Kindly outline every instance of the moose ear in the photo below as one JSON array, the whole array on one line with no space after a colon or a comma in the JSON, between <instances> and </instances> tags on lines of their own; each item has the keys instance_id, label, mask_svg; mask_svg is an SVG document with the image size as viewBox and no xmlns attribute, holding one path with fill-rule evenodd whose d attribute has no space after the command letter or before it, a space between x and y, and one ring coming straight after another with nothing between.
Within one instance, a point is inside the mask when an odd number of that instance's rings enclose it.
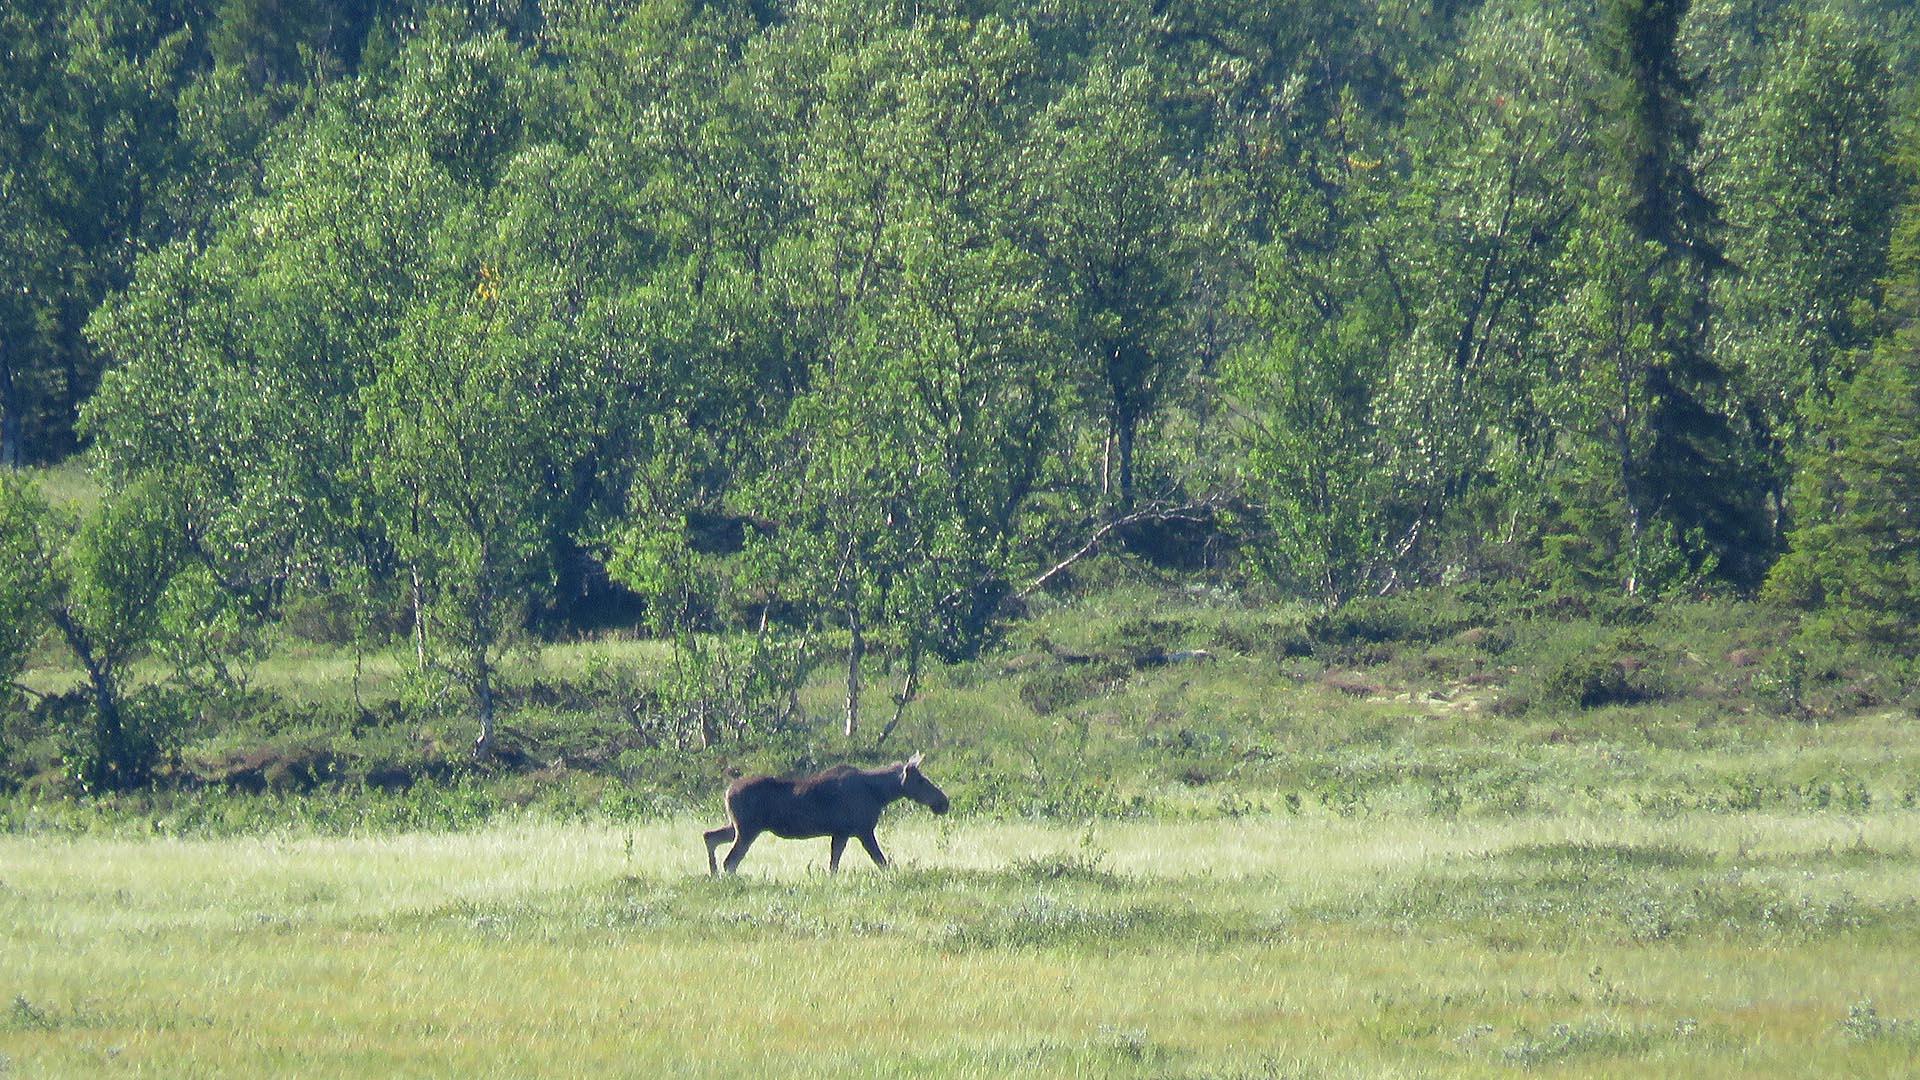
<instances>
[{"instance_id":1,"label":"moose ear","mask_svg":"<svg viewBox=\"0 0 1920 1080\"><path fill-rule=\"evenodd\" d=\"M908 769L918 768L921 763L923 756L922 752L916 752L907 760L905 764Z\"/></svg>"}]
</instances>

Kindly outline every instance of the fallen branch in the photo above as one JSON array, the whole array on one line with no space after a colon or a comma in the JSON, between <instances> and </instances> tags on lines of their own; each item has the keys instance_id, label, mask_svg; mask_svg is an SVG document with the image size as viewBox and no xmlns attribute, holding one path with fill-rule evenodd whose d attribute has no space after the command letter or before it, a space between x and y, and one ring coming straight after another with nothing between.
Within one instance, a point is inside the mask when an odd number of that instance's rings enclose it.
<instances>
[{"instance_id":1,"label":"fallen branch","mask_svg":"<svg viewBox=\"0 0 1920 1080\"><path fill-rule=\"evenodd\" d=\"M1204 520L1206 513L1218 507L1227 498L1224 492L1214 492L1200 499L1177 505L1154 504L1102 523L1076 551L1051 567L1014 595L1018 599L1024 599L1045 586L1055 577L1083 559L1097 552L1100 546L1116 531L1142 522L1189 521Z\"/></svg>"},{"instance_id":2,"label":"fallen branch","mask_svg":"<svg viewBox=\"0 0 1920 1080\"><path fill-rule=\"evenodd\" d=\"M51 695L36 690L18 681L9 681L4 685L12 690L29 695L40 701L47 700Z\"/></svg>"}]
</instances>

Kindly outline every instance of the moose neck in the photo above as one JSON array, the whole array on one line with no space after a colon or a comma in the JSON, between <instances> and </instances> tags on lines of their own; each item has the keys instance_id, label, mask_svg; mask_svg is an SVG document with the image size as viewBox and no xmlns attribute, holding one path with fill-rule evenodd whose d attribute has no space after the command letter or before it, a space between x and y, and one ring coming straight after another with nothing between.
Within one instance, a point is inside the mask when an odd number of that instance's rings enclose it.
<instances>
[{"instance_id":1,"label":"moose neck","mask_svg":"<svg viewBox=\"0 0 1920 1080\"><path fill-rule=\"evenodd\" d=\"M905 797L905 786L898 768L889 768L864 772L868 788L883 806Z\"/></svg>"}]
</instances>

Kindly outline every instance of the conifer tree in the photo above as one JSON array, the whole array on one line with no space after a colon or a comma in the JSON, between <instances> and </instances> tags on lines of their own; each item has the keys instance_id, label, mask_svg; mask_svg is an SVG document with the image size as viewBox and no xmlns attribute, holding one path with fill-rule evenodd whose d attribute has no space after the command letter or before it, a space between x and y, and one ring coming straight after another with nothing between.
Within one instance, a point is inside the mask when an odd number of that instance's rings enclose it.
<instances>
[{"instance_id":1,"label":"conifer tree","mask_svg":"<svg viewBox=\"0 0 1920 1080\"><path fill-rule=\"evenodd\" d=\"M1700 131L1692 110L1693 82L1683 68L1676 40L1691 0L1610 0L1602 16L1600 55L1615 84L1610 135L1623 221L1635 245L1625 252L1635 265L1624 309L1641 329L1626 336L1628 349L1645 355L1621 368L1633 371L1635 385L1624 392L1639 399L1640 433L1626 433L1640 448L1617 462L1627 517L1629 557L1636 564L1646 561L1641 547L1656 521L1680 541L1693 571L1715 570L1737 582L1753 582L1764 562L1764 526L1754 485L1742 475L1748 463L1726 407L1726 376L1706 348L1710 279L1727 265L1720 241L1720 212L1699 186L1692 162ZM1640 583L1631 566L1626 580L1630 591Z\"/></svg>"},{"instance_id":2,"label":"conifer tree","mask_svg":"<svg viewBox=\"0 0 1920 1080\"><path fill-rule=\"evenodd\" d=\"M1816 612L1802 633L1876 644L1910 655L1920 652L1920 464L1920 304L1920 199L1905 205L1892 245L1884 311L1888 330L1853 378L1841 390L1807 447L1792 497L1796 526L1790 537L1791 550L1775 567L1767 583L1770 595Z\"/></svg>"}]
</instances>

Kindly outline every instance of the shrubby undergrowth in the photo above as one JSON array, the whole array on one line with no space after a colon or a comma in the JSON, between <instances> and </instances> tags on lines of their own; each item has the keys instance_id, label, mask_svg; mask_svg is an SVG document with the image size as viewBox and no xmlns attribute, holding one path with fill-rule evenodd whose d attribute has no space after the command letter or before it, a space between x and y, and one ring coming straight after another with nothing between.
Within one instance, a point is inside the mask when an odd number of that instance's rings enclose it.
<instances>
[{"instance_id":1,"label":"shrubby undergrowth","mask_svg":"<svg viewBox=\"0 0 1920 1080\"><path fill-rule=\"evenodd\" d=\"M678 708L631 689L646 682L640 666L611 682L606 661L573 658L593 645L557 647L504 673L498 753L479 764L466 752L461 707L404 681L353 691L326 681L336 668L293 664L239 696L177 699L171 739L149 790L75 798L67 784L60 710L85 704L55 692L6 722L4 823L18 831L315 832L464 829L511 816L607 822L717 812L727 778L749 771L790 772L924 751L960 813L1005 819L1220 818L1271 815L1497 816L1588 807L1645 813L1803 811L1846 813L1911 806L1920 798L1920 748L1911 735L1912 673L1905 661L1858 652L1810 665L1778 610L1716 599L1574 611L1551 603L1507 603L1467 589L1369 600L1350 613L1312 616L1282 603L1136 584L1041 608L1011 627L1003 646L970 662L928 665L918 700L886 743L847 749L833 713L838 680L819 676L797 690L798 712L778 725L722 730L708 743L668 736L655 710Z\"/></svg>"}]
</instances>

